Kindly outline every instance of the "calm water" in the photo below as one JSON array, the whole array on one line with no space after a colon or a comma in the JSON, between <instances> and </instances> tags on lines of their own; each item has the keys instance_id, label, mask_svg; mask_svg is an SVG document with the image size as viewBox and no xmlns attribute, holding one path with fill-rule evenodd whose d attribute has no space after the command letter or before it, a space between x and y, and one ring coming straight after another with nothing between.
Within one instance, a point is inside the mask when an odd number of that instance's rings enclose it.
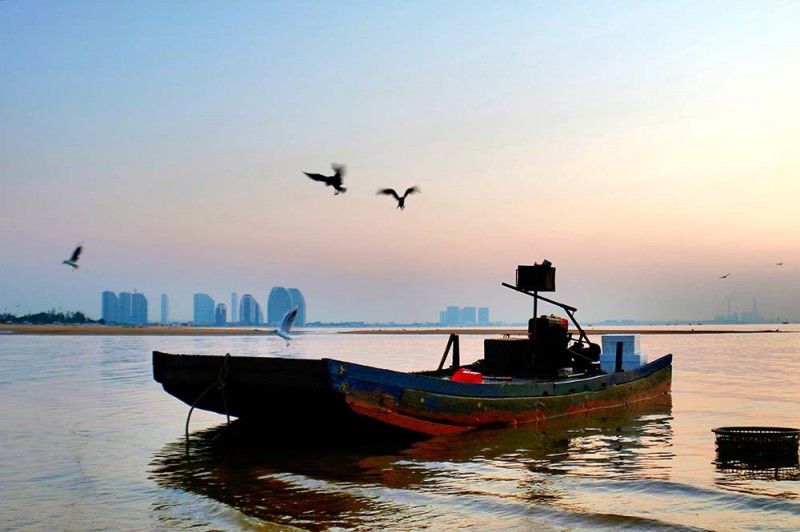
<instances>
[{"instance_id":1,"label":"calm water","mask_svg":"<svg viewBox=\"0 0 800 532\"><path fill-rule=\"evenodd\" d=\"M164 393L151 377L151 350L189 353L337 358L403 370L433 368L444 350L446 336L411 335L381 336L312 332L298 335L290 347L275 337L177 337L0 336L0 515L4 529L40 530L179 529L208 530L351 529L608 530L617 529L800 530L800 478L796 473L724 471L715 465L714 427L729 425L800 426L800 326L778 325L787 334L641 335L641 346L651 357L674 353L673 396L630 412L610 412L601 417L565 420L538 427L495 430L417 441L358 446L340 443L337 433L302 442L276 429L245 438L235 424L226 430L223 417L196 411L192 416L188 457L184 429L188 407ZM461 336L462 361L468 362L479 357L483 337Z\"/></svg>"}]
</instances>

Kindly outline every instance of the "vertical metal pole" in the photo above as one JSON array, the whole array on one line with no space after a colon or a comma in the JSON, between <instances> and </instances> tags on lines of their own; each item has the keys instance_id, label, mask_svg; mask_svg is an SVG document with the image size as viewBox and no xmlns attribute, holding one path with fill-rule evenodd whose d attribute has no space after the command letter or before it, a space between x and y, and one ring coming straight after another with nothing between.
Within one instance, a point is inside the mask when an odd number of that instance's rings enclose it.
<instances>
[{"instance_id":1,"label":"vertical metal pole","mask_svg":"<svg viewBox=\"0 0 800 532\"><path fill-rule=\"evenodd\" d=\"M616 342L616 355L615 372L623 372L623 342Z\"/></svg>"},{"instance_id":2,"label":"vertical metal pole","mask_svg":"<svg viewBox=\"0 0 800 532\"><path fill-rule=\"evenodd\" d=\"M454 334L453 353L453 368L460 368L460 357L459 336Z\"/></svg>"},{"instance_id":3,"label":"vertical metal pole","mask_svg":"<svg viewBox=\"0 0 800 532\"><path fill-rule=\"evenodd\" d=\"M453 343L456 336L455 334L450 334L445 350L443 354L439 365L437 371L441 371L443 367L445 362L451 346Z\"/></svg>"}]
</instances>

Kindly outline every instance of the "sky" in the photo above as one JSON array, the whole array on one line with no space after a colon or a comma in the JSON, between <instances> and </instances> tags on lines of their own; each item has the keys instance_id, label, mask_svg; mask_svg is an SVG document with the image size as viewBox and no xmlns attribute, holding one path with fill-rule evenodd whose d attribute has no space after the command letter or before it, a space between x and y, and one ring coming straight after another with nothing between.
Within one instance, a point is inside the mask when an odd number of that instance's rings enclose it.
<instances>
[{"instance_id":1,"label":"sky","mask_svg":"<svg viewBox=\"0 0 800 532\"><path fill-rule=\"evenodd\" d=\"M158 320L160 294L170 295L170 319L190 320L193 294L202 292L229 306L231 292L252 294L263 306L272 286L298 287L306 297L308 321L436 321L445 306L489 307L492 321L523 322L531 315L531 300L500 285L514 282L517 265L551 261L557 270L555 299L576 307L578 321L710 319L719 314L752 310L775 319L800 321L800 2L792 1L384 1L43 1L1 0L0 17L0 311L18 314L55 308L100 317L102 290L141 292L149 299L150 320ZM303 172L331 173L331 163L347 164L344 195L304 177ZM380 187L420 187L401 212L392 198L375 194ZM79 242L84 246L77 272L61 263ZM541 305L540 313L560 313L556 307Z\"/></svg>"}]
</instances>

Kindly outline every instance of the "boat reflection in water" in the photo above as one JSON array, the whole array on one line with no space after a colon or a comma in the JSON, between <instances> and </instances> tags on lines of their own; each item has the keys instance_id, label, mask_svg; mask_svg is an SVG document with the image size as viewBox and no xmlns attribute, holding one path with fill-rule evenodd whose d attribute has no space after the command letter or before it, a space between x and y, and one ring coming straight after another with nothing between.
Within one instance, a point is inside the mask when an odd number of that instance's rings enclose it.
<instances>
[{"instance_id":1,"label":"boat reflection in water","mask_svg":"<svg viewBox=\"0 0 800 532\"><path fill-rule=\"evenodd\" d=\"M607 479L668 479L671 455L671 395L667 395L626 407L598 411L579 417L552 419L542 423L411 440L354 441L334 433L313 436L262 432L239 421L191 434L188 442L183 438L169 444L153 457L150 474L159 484L208 497L239 510L244 515L268 522L311 529L401 527L518 526L530 524L532 511L537 523L580 526L582 520L593 518L584 511L573 511L561 500L569 489L562 479L591 477Z\"/></svg>"}]
</instances>

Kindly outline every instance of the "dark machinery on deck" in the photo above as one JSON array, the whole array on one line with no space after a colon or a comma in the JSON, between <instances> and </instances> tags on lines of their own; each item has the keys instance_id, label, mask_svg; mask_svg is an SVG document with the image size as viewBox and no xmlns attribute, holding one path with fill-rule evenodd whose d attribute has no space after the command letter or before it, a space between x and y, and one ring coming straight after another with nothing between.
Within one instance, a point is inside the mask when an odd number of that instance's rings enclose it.
<instances>
[{"instance_id":1,"label":"dark machinery on deck","mask_svg":"<svg viewBox=\"0 0 800 532\"><path fill-rule=\"evenodd\" d=\"M591 343L573 315L578 309L539 295L539 291L555 291L555 269L550 262L545 260L542 264L535 264L531 266L518 266L516 287L503 282L506 287L534 298L534 317L529 320L527 338L485 339L484 344L484 364L488 371L518 376L529 376L550 378L559 376L566 377L576 374L592 374L601 372L599 362L601 350L599 345ZM568 319L552 315L536 316L539 299L565 310L578 332L578 338L573 340L573 334L569 332L569 324Z\"/></svg>"}]
</instances>

